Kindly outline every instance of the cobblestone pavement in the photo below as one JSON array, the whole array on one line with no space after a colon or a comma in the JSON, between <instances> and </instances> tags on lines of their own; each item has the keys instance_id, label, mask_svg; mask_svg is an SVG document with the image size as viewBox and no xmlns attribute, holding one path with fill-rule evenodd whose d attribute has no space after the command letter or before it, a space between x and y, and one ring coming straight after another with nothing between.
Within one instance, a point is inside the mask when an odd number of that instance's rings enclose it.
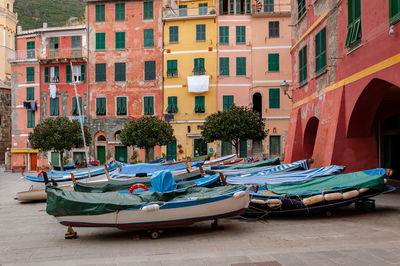
<instances>
[{"instance_id":1,"label":"cobblestone pavement","mask_svg":"<svg viewBox=\"0 0 400 266\"><path fill-rule=\"evenodd\" d=\"M209 222L203 222L184 228L166 230L159 240L150 240L146 232L122 231L111 228L76 228L79 237L74 240L64 240L65 227L57 223L54 218L45 213L46 203L21 204L13 199L17 191L25 190L26 186L20 179L20 174L5 173L0 168L0 264L5 265L151 265L332 265L400 265L400 191L376 197L376 210L367 212L356 210L352 206L333 212L332 216L317 215L298 217L276 217L263 220L238 218L221 220L226 230L212 231Z\"/></svg>"}]
</instances>

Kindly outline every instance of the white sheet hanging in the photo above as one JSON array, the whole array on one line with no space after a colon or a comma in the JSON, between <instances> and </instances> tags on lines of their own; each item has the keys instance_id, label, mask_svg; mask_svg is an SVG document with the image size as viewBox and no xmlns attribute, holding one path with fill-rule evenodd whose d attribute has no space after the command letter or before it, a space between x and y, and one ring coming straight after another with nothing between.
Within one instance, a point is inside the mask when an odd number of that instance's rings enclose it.
<instances>
[{"instance_id":1,"label":"white sheet hanging","mask_svg":"<svg viewBox=\"0 0 400 266\"><path fill-rule=\"evenodd\" d=\"M192 76L188 76L187 78L188 80L188 91L194 93L201 93L205 92L209 90L209 75L196 75Z\"/></svg>"},{"instance_id":2,"label":"white sheet hanging","mask_svg":"<svg viewBox=\"0 0 400 266\"><path fill-rule=\"evenodd\" d=\"M50 97L54 99L55 97L56 99L56 93L57 89L55 84L50 84L49 87L50 93Z\"/></svg>"}]
</instances>

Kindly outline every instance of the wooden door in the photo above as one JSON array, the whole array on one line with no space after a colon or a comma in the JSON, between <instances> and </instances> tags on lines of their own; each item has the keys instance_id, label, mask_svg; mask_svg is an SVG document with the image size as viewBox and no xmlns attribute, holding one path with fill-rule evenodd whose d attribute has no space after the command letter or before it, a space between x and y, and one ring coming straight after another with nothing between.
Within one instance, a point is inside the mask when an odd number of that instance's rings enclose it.
<instances>
[{"instance_id":1,"label":"wooden door","mask_svg":"<svg viewBox=\"0 0 400 266\"><path fill-rule=\"evenodd\" d=\"M30 170L33 171L37 171L37 153L31 153L30 156Z\"/></svg>"}]
</instances>

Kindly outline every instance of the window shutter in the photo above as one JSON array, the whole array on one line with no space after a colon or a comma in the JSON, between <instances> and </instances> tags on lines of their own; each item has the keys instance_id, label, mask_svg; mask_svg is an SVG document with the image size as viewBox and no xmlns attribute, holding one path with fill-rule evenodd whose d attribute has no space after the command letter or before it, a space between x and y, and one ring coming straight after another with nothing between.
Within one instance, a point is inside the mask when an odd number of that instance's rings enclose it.
<instances>
[{"instance_id":1,"label":"window shutter","mask_svg":"<svg viewBox=\"0 0 400 266\"><path fill-rule=\"evenodd\" d=\"M179 30L178 26L170 26L169 29L169 40L170 44L172 42L177 42L179 41L178 28Z\"/></svg>"},{"instance_id":2,"label":"window shutter","mask_svg":"<svg viewBox=\"0 0 400 266\"><path fill-rule=\"evenodd\" d=\"M220 57L220 70L219 75L222 76L229 76L229 57Z\"/></svg>"},{"instance_id":3,"label":"window shutter","mask_svg":"<svg viewBox=\"0 0 400 266\"><path fill-rule=\"evenodd\" d=\"M96 33L96 50L104 50L105 48L105 33Z\"/></svg>"},{"instance_id":4,"label":"window shutter","mask_svg":"<svg viewBox=\"0 0 400 266\"><path fill-rule=\"evenodd\" d=\"M144 47L153 47L154 45L154 34L153 29L144 29Z\"/></svg>"},{"instance_id":5,"label":"window shutter","mask_svg":"<svg viewBox=\"0 0 400 266\"><path fill-rule=\"evenodd\" d=\"M223 15L223 9L224 9L223 5L224 1L223 0L219 0L219 14L222 15Z\"/></svg>"},{"instance_id":6,"label":"window shutter","mask_svg":"<svg viewBox=\"0 0 400 266\"><path fill-rule=\"evenodd\" d=\"M95 18L96 22L104 22L105 20L105 5L96 5L96 11Z\"/></svg>"},{"instance_id":7,"label":"window shutter","mask_svg":"<svg viewBox=\"0 0 400 266\"><path fill-rule=\"evenodd\" d=\"M117 21L121 21L125 20L125 4L123 3L116 3L115 6L115 20Z\"/></svg>"},{"instance_id":8,"label":"window shutter","mask_svg":"<svg viewBox=\"0 0 400 266\"><path fill-rule=\"evenodd\" d=\"M268 71L279 71L279 54L268 54Z\"/></svg>"},{"instance_id":9,"label":"window shutter","mask_svg":"<svg viewBox=\"0 0 400 266\"><path fill-rule=\"evenodd\" d=\"M34 87L27 87L26 90L26 100L29 101L35 100L34 99Z\"/></svg>"},{"instance_id":10,"label":"window shutter","mask_svg":"<svg viewBox=\"0 0 400 266\"><path fill-rule=\"evenodd\" d=\"M239 0L237 1L236 2L236 14L241 14L241 1Z\"/></svg>"},{"instance_id":11,"label":"window shutter","mask_svg":"<svg viewBox=\"0 0 400 266\"><path fill-rule=\"evenodd\" d=\"M237 77L239 75L244 75L245 77L246 73L246 58L244 57L237 57L236 60L236 73Z\"/></svg>"},{"instance_id":12,"label":"window shutter","mask_svg":"<svg viewBox=\"0 0 400 266\"><path fill-rule=\"evenodd\" d=\"M86 78L86 69L85 65L81 65L81 82L85 82Z\"/></svg>"},{"instance_id":13,"label":"window shutter","mask_svg":"<svg viewBox=\"0 0 400 266\"><path fill-rule=\"evenodd\" d=\"M153 1L146 1L144 2L143 3L143 9L144 7L143 15L143 19L152 19L153 17Z\"/></svg>"},{"instance_id":14,"label":"window shutter","mask_svg":"<svg viewBox=\"0 0 400 266\"><path fill-rule=\"evenodd\" d=\"M44 77L44 81L45 83L49 83L50 82L50 78L49 71L50 70L48 66L46 66L45 69Z\"/></svg>"},{"instance_id":15,"label":"window shutter","mask_svg":"<svg viewBox=\"0 0 400 266\"><path fill-rule=\"evenodd\" d=\"M71 83L71 67L70 65L66 65L66 81L67 83Z\"/></svg>"},{"instance_id":16,"label":"window shutter","mask_svg":"<svg viewBox=\"0 0 400 266\"><path fill-rule=\"evenodd\" d=\"M247 14L251 14L251 0L246 0L246 12Z\"/></svg>"},{"instance_id":17,"label":"window shutter","mask_svg":"<svg viewBox=\"0 0 400 266\"><path fill-rule=\"evenodd\" d=\"M234 14L234 1L236 0L229 0L230 10L230 14Z\"/></svg>"},{"instance_id":18,"label":"window shutter","mask_svg":"<svg viewBox=\"0 0 400 266\"><path fill-rule=\"evenodd\" d=\"M35 112L33 111L27 111L27 128L34 128L35 126Z\"/></svg>"}]
</instances>

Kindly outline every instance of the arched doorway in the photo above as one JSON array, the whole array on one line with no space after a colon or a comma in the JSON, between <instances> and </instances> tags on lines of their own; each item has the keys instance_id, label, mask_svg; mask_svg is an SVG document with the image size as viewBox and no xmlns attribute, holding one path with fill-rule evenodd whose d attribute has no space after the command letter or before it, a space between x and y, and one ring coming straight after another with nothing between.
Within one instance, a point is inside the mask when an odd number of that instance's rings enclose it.
<instances>
[{"instance_id":1,"label":"arched doorway","mask_svg":"<svg viewBox=\"0 0 400 266\"><path fill-rule=\"evenodd\" d=\"M307 159L312 158L317 132L318 131L319 119L315 117L311 117L313 118L310 118L306 126L304 134L303 149L304 147L304 158Z\"/></svg>"},{"instance_id":2,"label":"arched doorway","mask_svg":"<svg viewBox=\"0 0 400 266\"><path fill-rule=\"evenodd\" d=\"M262 96L259 92L255 93L254 92L252 101L253 105L253 111L258 112L261 118L262 114Z\"/></svg>"},{"instance_id":3,"label":"arched doorway","mask_svg":"<svg viewBox=\"0 0 400 266\"><path fill-rule=\"evenodd\" d=\"M96 160L100 162L101 165L107 162L107 138L104 132L100 131L96 133L94 138L95 142L95 156Z\"/></svg>"}]
</instances>

